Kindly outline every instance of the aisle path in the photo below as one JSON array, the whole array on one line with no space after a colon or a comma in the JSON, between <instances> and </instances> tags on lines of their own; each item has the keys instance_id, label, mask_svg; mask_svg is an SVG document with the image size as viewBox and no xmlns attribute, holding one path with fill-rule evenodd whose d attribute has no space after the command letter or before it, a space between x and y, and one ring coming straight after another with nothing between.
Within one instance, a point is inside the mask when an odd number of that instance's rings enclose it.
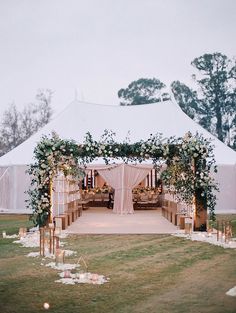
<instances>
[{"instance_id":1,"label":"aisle path","mask_svg":"<svg viewBox=\"0 0 236 313\"><path fill-rule=\"evenodd\" d=\"M109 209L98 207L94 208L90 208L83 212L82 216L80 217L67 228L66 232L70 233L79 234L156 234L173 233L177 232L177 227L172 224L166 219L161 215L161 210L136 210L134 214L122 215L115 214Z\"/></svg>"}]
</instances>

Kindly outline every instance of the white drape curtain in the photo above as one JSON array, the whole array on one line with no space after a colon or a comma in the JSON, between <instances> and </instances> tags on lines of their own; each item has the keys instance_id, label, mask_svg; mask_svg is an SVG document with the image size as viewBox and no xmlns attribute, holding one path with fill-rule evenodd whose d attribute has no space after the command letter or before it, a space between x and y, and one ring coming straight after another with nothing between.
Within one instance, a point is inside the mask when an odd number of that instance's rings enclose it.
<instances>
[{"instance_id":1,"label":"white drape curtain","mask_svg":"<svg viewBox=\"0 0 236 313\"><path fill-rule=\"evenodd\" d=\"M97 169L99 173L106 181L115 191L113 212L120 214L130 214L134 212L133 206L132 195L132 189L136 186L146 177L150 170L150 168L139 167L134 165L121 164L114 167L109 167Z\"/></svg>"},{"instance_id":2,"label":"white drape curtain","mask_svg":"<svg viewBox=\"0 0 236 313\"><path fill-rule=\"evenodd\" d=\"M15 165L17 166L0 167L0 211L4 211L24 213L32 213L27 207L26 209L26 204L25 200L28 199L28 195L26 193L30 186L31 178L28 173L26 175L27 165Z\"/></svg>"}]
</instances>

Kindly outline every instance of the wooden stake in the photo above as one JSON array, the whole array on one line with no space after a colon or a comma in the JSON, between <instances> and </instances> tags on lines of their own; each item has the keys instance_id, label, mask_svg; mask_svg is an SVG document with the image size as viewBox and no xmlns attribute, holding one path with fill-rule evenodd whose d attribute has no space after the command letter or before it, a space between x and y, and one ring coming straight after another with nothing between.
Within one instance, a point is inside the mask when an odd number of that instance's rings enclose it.
<instances>
[{"instance_id":1,"label":"wooden stake","mask_svg":"<svg viewBox=\"0 0 236 313\"><path fill-rule=\"evenodd\" d=\"M53 200L52 202L53 194L53 182L51 177L49 185L50 191L50 212L49 219L49 223L53 223L53 211L52 213L53 207Z\"/></svg>"}]
</instances>

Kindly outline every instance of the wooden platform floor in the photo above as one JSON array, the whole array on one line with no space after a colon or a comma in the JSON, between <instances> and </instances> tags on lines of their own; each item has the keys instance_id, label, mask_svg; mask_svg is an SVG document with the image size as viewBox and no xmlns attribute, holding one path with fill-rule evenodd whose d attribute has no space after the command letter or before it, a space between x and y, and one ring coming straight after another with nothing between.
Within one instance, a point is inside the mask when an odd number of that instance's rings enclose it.
<instances>
[{"instance_id":1,"label":"wooden platform floor","mask_svg":"<svg viewBox=\"0 0 236 313\"><path fill-rule=\"evenodd\" d=\"M124 215L120 215L113 213L111 209L109 209L102 207L92 207L87 210L83 211L82 216L80 217L68 227L66 231L67 233L82 234L157 234L176 233L179 229L162 216L161 209L151 210L135 210L133 214Z\"/></svg>"}]
</instances>

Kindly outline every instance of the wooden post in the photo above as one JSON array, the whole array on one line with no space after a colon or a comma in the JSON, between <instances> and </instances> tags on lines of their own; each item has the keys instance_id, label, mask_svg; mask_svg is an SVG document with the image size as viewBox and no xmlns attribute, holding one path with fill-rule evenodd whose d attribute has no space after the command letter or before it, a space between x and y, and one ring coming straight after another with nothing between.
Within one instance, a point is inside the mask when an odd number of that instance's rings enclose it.
<instances>
[{"instance_id":1,"label":"wooden post","mask_svg":"<svg viewBox=\"0 0 236 313\"><path fill-rule=\"evenodd\" d=\"M53 200L52 202L53 198L53 180L51 177L49 184L50 192L49 190L50 194L49 192L50 196L50 208L49 219L49 223L53 223Z\"/></svg>"},{"instance_id":2,"label":"wooden post","mask_svg":"<svg viewBox=\"0 0 236 313\"><path fill-rule=\"evenodd\" d=\"M197 229L197 205L196 190L194 190L193 201L193 230L196 231ZM193 171L195 177L196 174L196 161L193 157L192 163L193 167Z\"/></svg>"},{"instance_id":3,"label":"wooden post","mask_svg":"<svg viewBox=\"0 0 236 313\"><path fill-rule=\"evenodd\" d=\"M196 194L194 194L193 199L193 230L195 231L197 227L197 207Z\"/></svg>"},{"instance_id":4,"label":"wooden post","mask_svg":"<svg viewBox=\"0 0 236 313\"><path fill-rule=\"evenodd\" d=\"M217 221L217 241L219 241L219 221Z\"/></svg>"},{"instance_id":5,"label":"wooden post","mask_svg":"<svg viewBox=\"0 0 236 313\"><path fill-rule=\"evenodd\" d=\"M157 171L155 167L155 189L157 186Z\"/></svg>"},{"instance_id":6,"label":"wooden post","mask_svg":"<svg viewBox=\"0 0 236 313\"><path fill-rule=\"evenodd\" d=\"M193 210L194 228L193 226L194 231L200 230L201 231L206 231L207 217L207 209L206 205L201 198L201 193L200 191L195 189L193 199ZM196 163L196 159L194 158L192 159L193 171L195 177L196 175L196 170L197 172Z\"/></svg>"},{"instance_id":7,"label":"wooden post","mask_svg":"<svg viewBox=\"0 0 236 313\"><path fill-rule=\"evenodd\" d=\"M88 173L86 176L86 188L88 191Z\"/></svg>"}]
</instances>

